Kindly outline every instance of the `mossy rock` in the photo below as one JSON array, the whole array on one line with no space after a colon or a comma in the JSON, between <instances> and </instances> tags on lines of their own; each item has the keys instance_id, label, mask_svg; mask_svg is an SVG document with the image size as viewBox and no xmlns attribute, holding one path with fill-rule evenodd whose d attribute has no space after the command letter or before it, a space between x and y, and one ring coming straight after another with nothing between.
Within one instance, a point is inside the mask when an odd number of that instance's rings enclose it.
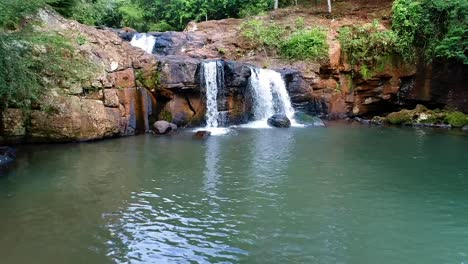
<instances>
[{"instance_id":1,"label":"mossy rock","mask_svg":"<svg viewBox=\"0 0 468 264\"><path fill-rule=\"evenodd\" d=\"M162 111L159 115L159 120L163 120L168 122L172 122L173 120L172 112L164 110L166 111Z\"/></svg>"},{"instance_id":2,"label":"mossy rock","mask_svg":"<svg viewBox=\"0 0 468 264\"><path fill-rule=\"evenodd\" d=\"M456 111L454 112L448 112L445 117L445 121L453 127L460 128L466 125L468 125L468 116L464 114L461 112Z\"/></svg>"},{"instance_id":3,"label":"mossy rock","mask_svg":"<svg viewBox=\"0 0 468 264\"><path fill-rule=\"evenodd\" d=\"M414 110L403 110L389 114L385 119L386 122L396 125L431 125L429 126L437 125L448 124L453 127L459 128L468 125L468 115L463 114L462 112L454 111L449 111L436 109L434 110L430 110L425 107L419 104Z\"/></svg>"},{"instance_id":4,"label":"mossy rock","mask_svg":"<svg viewBox=\"0 0 468 264\"><path fill-rule=\"evenodd\" d=\"M410 110L400 110L402 111L392 113L387 116L386 119L389 123L396 125L411 124L413 120L414 111Z\"/></svg>"}]
</instances>

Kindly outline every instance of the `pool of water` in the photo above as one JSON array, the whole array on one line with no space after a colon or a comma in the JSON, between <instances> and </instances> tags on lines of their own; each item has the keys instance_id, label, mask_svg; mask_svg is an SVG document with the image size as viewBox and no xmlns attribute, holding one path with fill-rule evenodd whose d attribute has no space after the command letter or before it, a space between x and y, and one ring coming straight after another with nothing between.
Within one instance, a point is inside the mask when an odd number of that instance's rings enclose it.
<instances>
[{"instance_id":1,"label":"pool of water","mask_svg":"<svg viewBox=\"0 0 468 264\"><path fill-rule=\"evenodd\" d=\"M28 146L21 147L18 166L0 180L0 263L267 263L422 263L468 263L468 137L428 130L345 126L337 125L327 128L252 129L234 129L227 135L212 137L204 141L194 140L189 132L168 136L145 135L90 143Z\"/></svg>"}]
</instances>

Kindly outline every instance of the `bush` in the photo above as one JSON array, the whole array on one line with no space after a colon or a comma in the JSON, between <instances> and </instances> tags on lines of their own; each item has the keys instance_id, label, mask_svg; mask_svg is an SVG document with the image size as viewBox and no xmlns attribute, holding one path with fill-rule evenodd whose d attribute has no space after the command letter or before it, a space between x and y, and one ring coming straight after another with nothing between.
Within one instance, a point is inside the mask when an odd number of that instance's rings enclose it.
<instances>
[{"instance_id":1,"label":"bush","mask_svg":"<svg viewBox=\"0 0 468 264\"><path fill-rule=\"evenodd\" d=\"M365 69L368 70L383 63L387 58L397 53L396 46L397 38L393 31L389 30L381 29L378 22L374 20L374 23L360 26L354 26L344 27L340 29L339 38L343 51L346 53L350 64L354 66L361 66L361 69Z\"/></svg>"},{"instance_id":2,"label":"bush","mask_svg":"<svg viewBox=\"0 0 468 264\"><path fill-rule=\"evenodd\" d=\"M48 87L54 86L59 82L65 80L68 82L80 82L90 75L94 68L86 59L75 53L72 45L66 37L57 34L47 33L37 33L24 29L23 31L8 34L6 33L0 33L0 108L5 108L9 106L21 108L30 108L35 102L39 101L40 97Z\"/></svg>"},{"instance_id":3,"label":"bush","mask_svg":"<svg viewBox=\"0 0 468 264\"><path fill-rule=\"evenodd\" d=\"M270 25L265 25L264 21L255 19L244 22L241 26L241 32L242 36L252 43L255 47L261 47L280 48L282 44L282 39L285 32L284 28L280 26L273 23Z\"/></svg>"},{"instance_id":4,"label":"bush","mask_svg":"<svg viewBox=\"0 0 468 264\"><path fill-rule=\"evenodd\" d=\"M89 25L104 25L117 27L121 26L122 15L118 12L117 7L117 2L114 0L80 0L69 9L69 14L65 14L66 16L78 21L78 22Z\"/></svg>"},{"instance_id":5,"label":"bush","mask_svg":"<svg viewBox=\"0 0 468 264\"><path fill-rule=\"evenodd\" d=\"M451 112L447 113L445 120L447 123L454 127L464 127L462 126L468 125L468 119L466 115L460 112L456 111L455 112Z\"/></svg>"},{"instance_id":6,"label":"bush","mask_svg":"<svg viewBox=\"0 0 468 264\"><path fill-rule=\"evenodd\" d=\"M428 61L435 59L453 59L468 64L467 49L468 51L468 1L464 0L395 0L393 7L393 22L392 29L398 36L398 48L405 58L411 60L418 56L422 56Z\"/></svg>"},{"instance_id":7,"label":"bush","mask_svg":"<svg viewBox=\"0 0 468 264\"><path fill-rule=\"evenodd\" d=\"M301 30L294 33L286 40L281 44L280 51L281 55L289 59L308 59L319 60L326 59L328 54L328 45L326 39L326 31L320 28L316 28L308 30Z\"/></svg>"}]
</instances>

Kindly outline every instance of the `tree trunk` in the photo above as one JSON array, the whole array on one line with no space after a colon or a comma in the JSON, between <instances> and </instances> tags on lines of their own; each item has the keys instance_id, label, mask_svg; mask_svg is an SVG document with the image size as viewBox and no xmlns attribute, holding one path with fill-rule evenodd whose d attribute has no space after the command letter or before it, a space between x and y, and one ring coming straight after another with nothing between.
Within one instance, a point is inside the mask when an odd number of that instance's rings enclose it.
<instances>
[{"instance_id":1,"label":"tree trunk","mask_svg":"<svg viewBox=\"0 0 468 264\"><path fill-rule=\"evenodd\" d=\"M327 0L328 8L328 12L330 15L332 11L331 4L331 0Z\"/></svg>"},{"instance_id":2,"label":"tree trunk","mask_svg":"<svg viewBox=\"0 0 468 264\"><path fill-rule=\"evenodd\" d=\"M275 10L278 9L278 1L280 0L275 0L274 3L274 8Z\"/></svg>"}]
</instances>

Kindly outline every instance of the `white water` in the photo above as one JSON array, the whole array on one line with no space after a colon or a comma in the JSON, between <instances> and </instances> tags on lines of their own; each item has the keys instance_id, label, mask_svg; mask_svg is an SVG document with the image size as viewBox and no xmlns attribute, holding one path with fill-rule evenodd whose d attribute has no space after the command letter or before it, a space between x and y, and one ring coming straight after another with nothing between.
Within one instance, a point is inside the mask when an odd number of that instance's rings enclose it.
<instances>
[{"instance_id":1,"label":"white water","mask_svg":"<svg viewBox=\"0 0 468 264\"><path fill-rule=\"evenodd\" d=\"M251 68L252 74L249 80L249 87L251 90L253 102L253 110L254 121L240 126L251 128L270 128L267 121L269 117L275 114L285 114L290 120L292 126L302 126L296 122L294 117L295 113L293 108L283 79L280 73L270 70L255 68ZM222 113L218 110L218 103L223 98L218 98L219 90L223 88L224 83L218 83L225 81L219 78L218 65L217 61L203 62L204 83L206 91L206 127L195 130L205 130L210 131L212 135L220 135L228 133L231 129L223 127L222 117Z\"/></svg>"},{"instance_id":2,"label":"white water","mask_svg":"<svg viewBox=\"0 0 468 264\"><path fill-rule=\"evenodd\" d=\"M152 52L156 42L156 38L152 35L145 33L136 33L133 37L130 43L131 45L142 49L146 52L150 54L152 54Z\"/></svg>"},{"instance_id":3,"label":"white water","mask_svg":"<svg viewBox=\"0 0 468 264\"><path fill-rule=\"evenodd\" d=\"M301 126L295 121L294 116L295 112L292 106L284 81L281 76L281 74L275 71L271 70L255 68L251 68L252 74L250 78L250 88L252 93L254 121L253 121L243 127L262 128L268 128L267 119L275 114L284 114L290 119L293 126Z\"/></svg>"},{"instance_id":4,"label":"white water","mask_svg":"<svg viewBox=\"0 0 468 264\"><path fill-rule=\"evenodd\" d=\"M230 130L227 128L219 127L219 120L218 120L221 116L218 107L218 88L223 84L218 84L218 71L217 73L218 66L218 62L216 61L203 62L203 68L205 84L206 94L206 120L207 124L204 130L210 131L212 135L226 134Z\"/></svg>"}]
</instances>

